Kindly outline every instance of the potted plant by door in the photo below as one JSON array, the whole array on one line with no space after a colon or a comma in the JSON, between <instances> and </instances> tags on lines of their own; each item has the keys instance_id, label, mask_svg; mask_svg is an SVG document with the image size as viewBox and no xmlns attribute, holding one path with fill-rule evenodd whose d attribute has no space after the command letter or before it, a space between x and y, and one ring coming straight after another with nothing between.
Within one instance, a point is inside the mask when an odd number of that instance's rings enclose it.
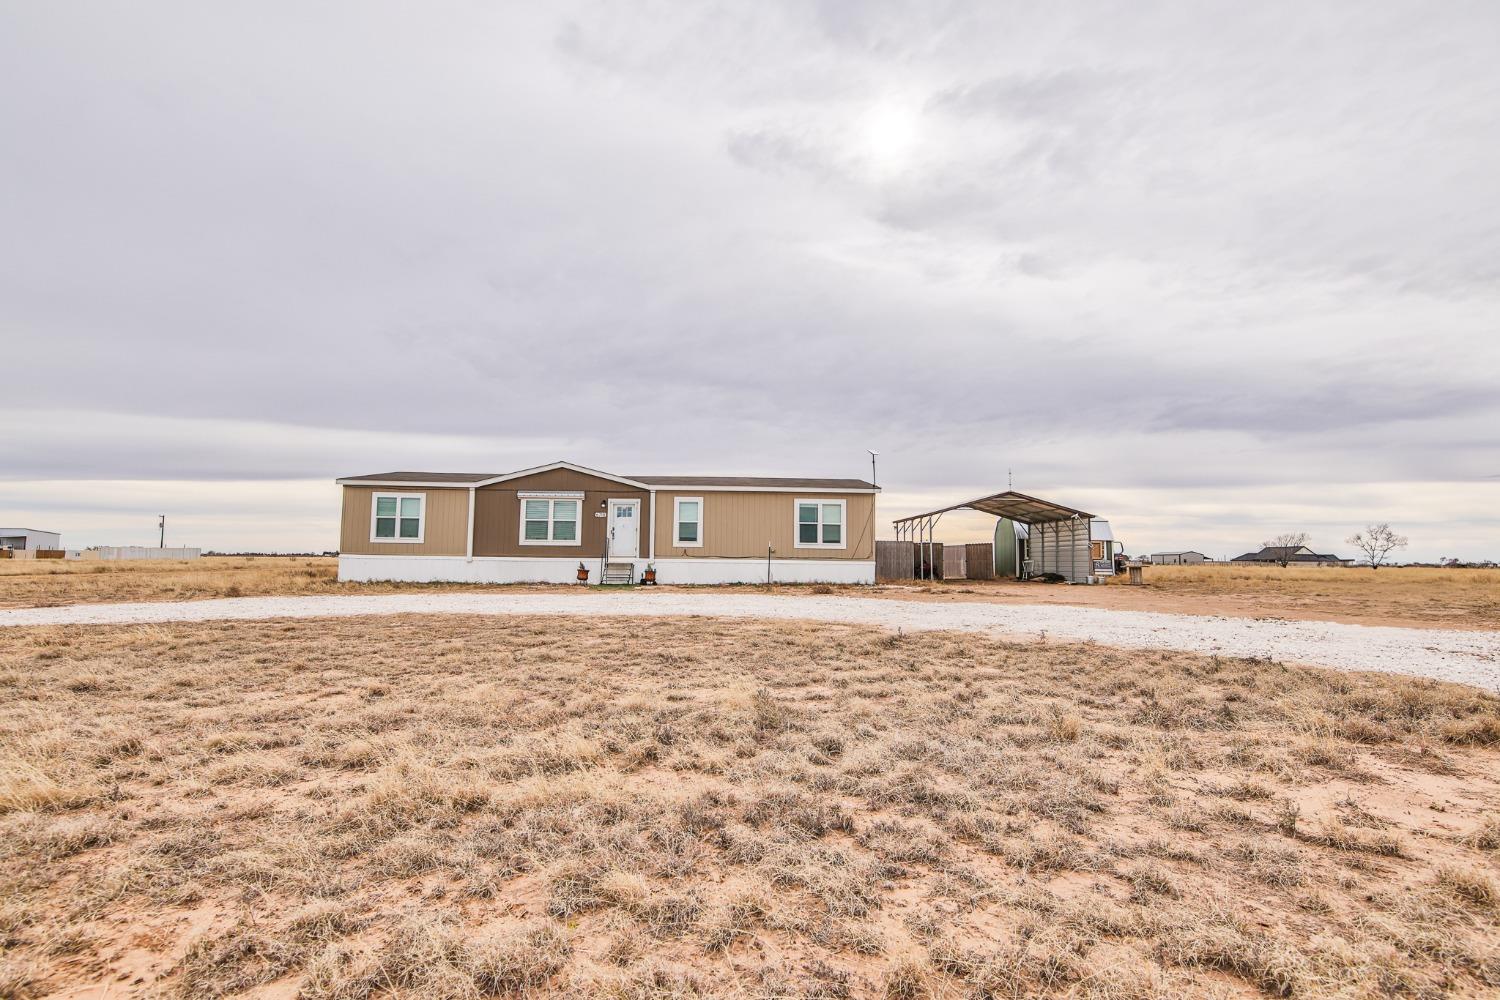
<instances>
[{"instance_id":1,"label":"potted plant by door","mask_svg":"<svg viewBox=\"0 0 1500 1000\"><path fill-rule=\"evenodd\" d=\"M656 581L656 569L653 563L649 563L645 569L643 578L645 583L649 585L654 585Z\"/></svg>"},{"instance_id":2,"label":"potted plant by door","mask_svg":"<svg viewBox=\"0 0 1500 1000\"><path fill-rule=\"evenodd\" d=\"M583 562L580 562L577 569L577 580L581 582L587 582L589 574L589 570Z\"/></svg>"}]
</instances>

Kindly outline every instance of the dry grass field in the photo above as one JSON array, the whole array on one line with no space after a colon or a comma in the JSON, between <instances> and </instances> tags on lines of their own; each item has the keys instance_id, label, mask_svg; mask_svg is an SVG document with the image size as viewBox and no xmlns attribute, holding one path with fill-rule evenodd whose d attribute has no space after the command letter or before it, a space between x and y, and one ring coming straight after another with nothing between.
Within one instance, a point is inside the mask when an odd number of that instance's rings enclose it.
<instances>
[{"instance_id":1,"label":"dry grass field","mask_svg":"<svg viewBox=\"0 0 1500 1000\"><path fill-rule=\"evenodd\" d=\"M1319 615L1380 623L1394 619L1422 623L1431 626L1500 628L1500 569L1443 569L1424 567L1391 567L1378 570L1355 567L1292 567L1215 565L1211 566L1155 566L1145 568L1146 588L1128 588L1123 578L1111 581L1111 589L1149 590L1158 597L1189 602L1252 601L1268 611L1316 611Z\"/></svg>"},{"instance_id":2,"label":"dry grass field","mask_svg":"<svg viewBox=\"0 0 1500 1000\"><path fill-rule=\"evenodd\" d=\"M722 621L411 618L6 631L0 662L0 996L431 998L565 994L582 998L765 997L1432 997L1500 994L1500 699L1472 689L1404 678L1082 646L1031 646L956 635L903 636L848 627Z\"/></svg>"},{"instance_id":3,"label":"dry grass field","mask_svg":"<svg viewBox=\"0 0 1500 1000\"><path fill-rule=\"evenodd\" d=\"M0 560L0 608L53 606L80 603L119 602L154 600L187 600L224 597L338 593L351 589L337 582L337 559L321 557L208 557L189 561L167 560L116 561Z\"/></svg>"},{"instance_id":4,"label":"dry grass field","mask_svg":"<svg viewBox=\"0 0 1500 1000\"><path fill-rule=\"evenodd\" d=\"M957 581L902 587L882 586L883 596L914 596L918 599L1091 606L1123 610L1238 617L1336 621L1355 624L1458 629L1500 629L1500 570L1453 570L1426 568L1285 567L1210 566L1146 566L1143 586L1129 586L1123 577L1111 578L1106 586L1064 586L1033 583Z\"/></svg>"},{"instance_id":5,"label":"dry grass field","mask_svg":"<svg viewBox=\"0 0 1500 1000\"><path fill-rule=\"evenodd\" d=\"M1131 610L1248 617L1326 620L1367 624L1500 630L1500 570L1383 569L1207 566L1203 567L1148 567L1145 587L1130 587L1118 580L1108 586L1074 587L1030 583L957 581L933 584L818 587L819 592L910 600L1084 605ZM394 592L416 590L484 590L468 584L342 584L337 581L337 562L334 558L216 557L187 562L124 562L0 561L0 608L125 601L186 600L221 597ZM577 589L542 585L512 585L506 589L545 590ZM782 586L772 590L806 594L815 588Z\"/></svg>"}]
</instances>

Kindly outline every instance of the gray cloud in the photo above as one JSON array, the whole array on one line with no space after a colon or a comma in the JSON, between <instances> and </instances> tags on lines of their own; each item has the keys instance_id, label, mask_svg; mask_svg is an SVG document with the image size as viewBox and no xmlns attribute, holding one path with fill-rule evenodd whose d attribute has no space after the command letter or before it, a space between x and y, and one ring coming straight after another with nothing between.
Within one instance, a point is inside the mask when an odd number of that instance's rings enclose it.
<instances>
[{"instance_id":1,"label":"gray cloud","mask_svg":"<svg viewBox=\"0 0 1500 1000\"><path fill-rule=\"evenodd\" d=\"M46 519L48 494L28 481L292 482L401 465L510 469L559 455L614 468L859 474L865 446L880 448L895 498L974 491L1016 467L1032 489L1081 493L1166 535L1155 490L1283 489L1260 503L1360 495L1388 505L1422 485L1454 495L1426 536L1500 550L1490 519L1500 417L1500 203L1500 75L1488 46L1500 19L1490 4L1451 4L1440 19L1419 4L1132 6L1076 12L968 3L703 5L682 11L589 2L553 9L310 5L292 26L271 11L166 3L124 12L106 4L11 6L0 17L0 360L7 374L0 405L8 509ZM1228 539L1251 516L1221 491L1181 514L1181 525ZM58 489L56 508L86 527L84 492ZM228 514L204 522L205 544L236 545Z\"/></svg>"}]
</instances>

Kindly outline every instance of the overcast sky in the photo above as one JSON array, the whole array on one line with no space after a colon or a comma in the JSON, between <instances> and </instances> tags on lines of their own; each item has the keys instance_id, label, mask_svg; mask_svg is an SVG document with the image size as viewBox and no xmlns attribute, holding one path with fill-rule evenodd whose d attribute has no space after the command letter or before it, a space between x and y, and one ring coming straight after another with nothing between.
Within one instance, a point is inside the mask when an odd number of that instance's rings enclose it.
<instances>
[{"instance_id":1,"label":"overcast sky","mask_svg":"<svg viewBox=\"0 0 1500 1000\"><path fill-rule=\"evenodd\" d=\"M1500 555L1500 4L1480 2L1078 4L769 2L734 4L51 3L0 1L0 522L63 531L66 545L154 542L156 514L169 514L169 543L229 549L326 549L337 545L337 476L400 469L501 472L562 458L622 473L867 474L867 447L881 451L882 519L1004 488L1006 484L1106 515L1131 552L1180 547L1234 555L1285 529L1309 529L1317 548L1352 554L1342 538L1368 520L1389 520L1413 538L1407 558ZM986 521L953 519L950 531L982 538Z\"/></svg>"}]
</instances>

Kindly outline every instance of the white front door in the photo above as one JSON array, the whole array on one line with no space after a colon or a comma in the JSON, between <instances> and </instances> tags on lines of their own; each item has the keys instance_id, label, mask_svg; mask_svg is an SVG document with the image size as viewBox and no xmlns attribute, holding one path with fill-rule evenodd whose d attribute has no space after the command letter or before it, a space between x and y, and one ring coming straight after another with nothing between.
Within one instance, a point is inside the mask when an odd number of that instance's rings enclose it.
<instances>
[{"instance_id":1,"label":"white front door","mask_svg":"<svg viewBox=\"0 0 1500 1000\"><path fill-rule=\"evenodd\" d=\"M639 556L639 519L640 500L611 500L609 507L609 516L608 523L610 534L609 554L611 559L635 558Z\"/></svg>"}]
</instances>

